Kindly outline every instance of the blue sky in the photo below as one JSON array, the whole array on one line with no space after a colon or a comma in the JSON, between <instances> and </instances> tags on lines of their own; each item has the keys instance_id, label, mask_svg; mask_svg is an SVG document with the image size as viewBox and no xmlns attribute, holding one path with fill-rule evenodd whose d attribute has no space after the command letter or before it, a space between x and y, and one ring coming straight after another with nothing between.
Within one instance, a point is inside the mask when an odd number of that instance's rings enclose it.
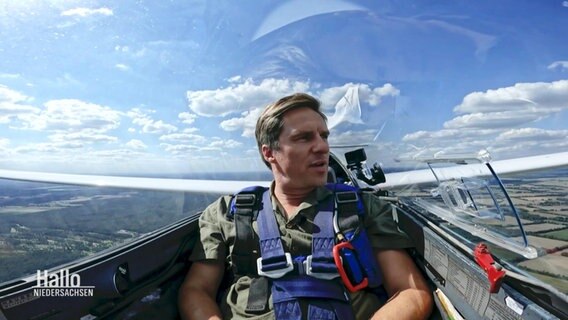
<instances>
[{"instance_id":1,"label":"blue sky","mask_svg":"<svg viewBox=\"0 0 568 320\"><path fill-rule=\"evenodd\" d=\"M393 159L403 155L466 152L488 149L496 160L568 150L568 28L568 1L418 1L244 1L62 1L22 0L0 2L0 168L65 172L102 173L183 173L220 170L233 171L262 169L252 134L256 118L264 105L284 95L304 90L320 98L326 113L337 122L330 137L332 144L370 143L367 154L387 166L394 165Z\"/></svg>"}]
</instances>

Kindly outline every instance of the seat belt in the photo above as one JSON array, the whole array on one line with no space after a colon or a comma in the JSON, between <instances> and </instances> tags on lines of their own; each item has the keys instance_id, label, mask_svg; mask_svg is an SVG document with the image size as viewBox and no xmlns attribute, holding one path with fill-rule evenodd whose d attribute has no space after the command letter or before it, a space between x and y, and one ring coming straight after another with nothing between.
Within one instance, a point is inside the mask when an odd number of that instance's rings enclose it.
<instances>
[{"instance_id":1,"label":"seat belt","mask_svg":"<svg viewBox=\"0 0 568 320\"><path fill-rule=\"evenodd\" d=\"M332 250L334 243L333 212L328 210L319 210L314 220L316 227L313 234L312 245L312 254L304 259L292 259L290 253L284 252L276 219L271 204L270 194L267 190L263 196L263 208L259 213L257 220L259 232L261 256L257 261L258 274L268 278L272 285L272 298L276 320L324 319L335 320L354 319L348 295L338 277L337 269L333 261ZM307 314L303 315L302 309L307 307Z\"/></svg>"},{"instance_id":2,"label":"seat belt","mask_svg":"<svg viewBox=\"0 0 568 320\"><path fill-rule=\"evenodd\" d=\"M368 275L368 286L372 287L382 282L377 268L374 272L359 263L375 259L362 226L364 207L357 188L341 184L329 184L325 187L334 193L328 201L321 203L314 222L318 227L312 236L312 254L307 257L291 257L289 253L284 252L280 238L280 234L272 208L270 193L265 187L249 187L235 195L227 215L230 220L234 218L236 226L236 236L235 245L231 254L235 277L249 275L252 279L246 310L257 313L267 310L269 294L268 290L272 288L275 313L285 315L290 311L290 319L299 319L297 312L301 315L299 299L303 297L301 291L313 292L304 298L310 299L307 309L308 315L319 317L325 313L322 308L328 311L335 308L327 302L339 296L347 296L343 286L328 285L337 281L324 280L337 277L337 269L333 262L333 248L335 241L336 232L341 231L355 244L359 243L370 250L362 260L359 253L352 251L353 258L360 261L351 274L355 274L353 284L358 284ZM336 310L332 314L344 314L339 319L349 319L353 317L351 307L348 303L347 311ZM251 225L254 220L258 222L260 241L255 235ZM251 248L260 247L261 257L255 260L256 256L252 252ZM320 303L318 297L324 297L326 303ZM312 278L306 283L305 277ZM304 314L307 308L303 305ZM320 287L323 290L313 290Z\"/></svg>"}]
</instances>

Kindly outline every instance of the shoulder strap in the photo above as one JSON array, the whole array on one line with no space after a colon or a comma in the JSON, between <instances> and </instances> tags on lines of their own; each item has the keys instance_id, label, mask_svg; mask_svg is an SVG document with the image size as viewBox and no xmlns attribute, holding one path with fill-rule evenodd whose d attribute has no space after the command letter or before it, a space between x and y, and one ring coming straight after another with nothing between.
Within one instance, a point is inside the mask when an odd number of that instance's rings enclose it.
<instances>
[{"instance_id":1,"label":"shoulder strap","mask_svg":"<svg viewBox=\"0 0 568 320\"><path fill-rule=\"evenodd\" d=\"M256 272L256 261L253 248L259 248L258 239L255 239L255 235L252 226L252 222L258 217L258 211L262 209L262 198L267 188L258 186L253 186L242 190L233 196L227 216L230 219L234 219L236 236L235 244L231 253L234 275L244 275Z\"/></svg>"},{"instance_id":2,"label":"shoulder strap","mask_svg":"<svg viewBox=\"0 0 568 320\"><path fill-rule=\"evenodd\" d=\"M337 210L336 231L340 231L345 234L348 233L353 233L357 232L361 224L361 220L360 219L365 213L361 197L360 189L355 187L343 184L326 184L327 189L333 192L334 200Z\"/></svg>"},{"instance_id":3,"label":"shoulder strap","mask_svg":"<svg viewBox=\"0 0 568 320\"><path fill-rule=\"evenodd\" d=\"M361 190L354 187L342 184L331 184L326 187L335 193L335 200L337 207L336 218L336 231L340 237L345 236L345 239L351 243L357 253L356 255L358 263L351 264L351 274L356 283L360 283L361 279L366 276L368 282L368 286L372 288L379 288L382 283L382 276L365 229L364 229L362 220L365 213Z\"/></svg>"},{"instance_id":4,"label":"shoulder strap","mask_svg":"<svg viewBox=\"0 0 568 320\"><path fill-rule=\"evenodd\" d=\"M263 196L263 207L258 218L258 226L260 242L260 250L261 256L258 260L258 274L267 276L278 277L282 276L293 268L292 260L290 254L285 252L282 244L280 231L274 214L273 214L271 201L269 193L265 192ZM275 272L280 275L274 275Z\"/></svg>"}]
</instances>

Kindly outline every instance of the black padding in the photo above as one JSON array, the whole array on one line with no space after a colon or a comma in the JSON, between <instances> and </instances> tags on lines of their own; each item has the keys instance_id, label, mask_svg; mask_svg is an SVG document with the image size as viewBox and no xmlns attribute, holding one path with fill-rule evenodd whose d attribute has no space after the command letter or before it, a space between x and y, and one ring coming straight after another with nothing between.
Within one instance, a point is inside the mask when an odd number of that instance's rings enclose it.
<instances>
[{"instance_id":1,"label":"black padding","mask_svg":"<svg viewBox=\"0 0 568 320\"><path fill-rule=\"evenodd\" d=\"M237 208L234 218L236 233L235 243L232 254L233 272L237 275L243 275L250 274L256 271L255 257L251 248L256 248L258 245L258 239L254 236L254 232L252 227L253 219L253 215L252 210Z\"/></svg>"},{"instance_id":2,"label":"black padding","mask_svg":"<svg viewBox=\"0 0 568 320\"><path fill-rule=\"evenodd\" d=\"M253 278L251 284L249 291L249 295L247 303L246 312L257 312L266 310L267 308L269 293L269 280L265 277Z\"/></svg>"}]
</instances>

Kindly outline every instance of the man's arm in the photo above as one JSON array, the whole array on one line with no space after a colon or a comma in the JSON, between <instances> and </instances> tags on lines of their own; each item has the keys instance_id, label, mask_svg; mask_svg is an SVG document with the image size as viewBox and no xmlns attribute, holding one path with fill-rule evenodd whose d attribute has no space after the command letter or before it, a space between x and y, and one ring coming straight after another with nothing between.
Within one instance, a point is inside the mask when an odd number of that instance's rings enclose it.
<instances>
[{"instance_id":1,"label":"man's arm","mask_svg":"<svg viewBox=\"0 0 568 320\"><path fill-rule=\"evenodd\" d=\"M390 298L386 304L382 307L373 315L372 319L427 319L432 310L433 302L432 294L429 287L424 278L408 254L403 250L376 250L375 254L382 273L385 288Z\"/></svg>"},{"instance_id":2,"label":"man's arm","mask_svg":"<svg viewBox=\"0 0 568 320\"><path fill-rule=\"evenodd\" d=\"M182 319L222 319L221 313L216 302L216 297L217 291L223 278L224 270L224 266L222 262L214 261L201 261L193 263L183 283L180 288L178 296L178 303L180 314Z\"/></svg>"}]
</instances>

